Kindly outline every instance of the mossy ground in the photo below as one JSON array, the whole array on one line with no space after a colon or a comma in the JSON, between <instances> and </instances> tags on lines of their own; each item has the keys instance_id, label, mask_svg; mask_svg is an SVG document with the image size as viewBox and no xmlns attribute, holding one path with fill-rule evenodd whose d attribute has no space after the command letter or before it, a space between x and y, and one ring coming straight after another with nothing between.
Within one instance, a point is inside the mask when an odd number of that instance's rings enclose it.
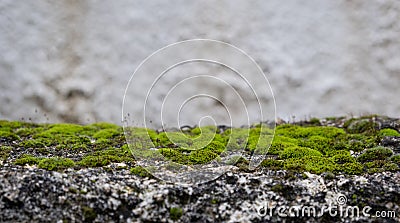
<instances>
[{"instance_id":1,"label":"mossy ground","mask_svg":"<svg viewBox=\"0 0 400 223\"><path fill-rule=\"evenodd\" d=\"M399 171L400 156L393 153L392 147L381 147L381 140L385 137L400 137L398 130L391 128L381 128L375 121L376 116L347 119L341 127L323 126L319 120L314 118L307 122L302 122L295 124L282 124L277 126L274 131L263 125L255 125L249 128L229 128L224 131L212 126L191 129L180 132L158 132L143 128L130 138L149 136L152 145L156 148L155 152L174 162L186 165L193 165L207 163L214 159L218 159L220 155L228 150L244 150L244 156L232 158L229 162L238 166L242 169L246 169L248 162L244 157L251 154L256 150L267 150L271 142L267 157L261 164L259 168L276 170L283 169L298 172L308 171L314 173L336 173L353 174L372 173L386 171ZM12 121L0 121L0 158L3 163L8 162L14 165L35 165L39 168L50 170L61 171L67 168L103 167L113 163L124 163L131 169L131 173L143 176L149 176L144 169L136 166L134 157L126 142L122 127L107 123L97 123L89 125L61 124L37 124ZM136 147L144 146L140 143L130 145ZM334 121L338 119L331 118L326 120Z\"/></svg>"}]
</instances>

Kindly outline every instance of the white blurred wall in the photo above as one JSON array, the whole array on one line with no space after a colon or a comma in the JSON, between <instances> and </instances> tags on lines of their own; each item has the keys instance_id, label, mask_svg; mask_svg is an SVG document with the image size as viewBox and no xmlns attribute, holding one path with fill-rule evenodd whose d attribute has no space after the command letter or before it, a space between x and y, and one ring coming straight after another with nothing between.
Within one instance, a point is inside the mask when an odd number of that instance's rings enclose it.
<instances>
[{"instance_id":1,"label":"white blurred wall","mask_svg":"<svg viewBox=\"0 0 400 223\"><path fill-rule=\"evenodd\" d=\"M61 121L85 123L99 121L108 121L120 124L122 99L125 87L132 73L142 60L159 48L178 41L195 38L208 38L228 42L242 49L255 59L267 74L276 98L277 116L286 119L294 115L299 119L324 116L375 113L400 117L400 0L299 1L245 1L231 0L185 1L142 0L100 1L93 0L83 1L72 0L52 1L24 1L2 0L0 4L0 119L18 119L31 117L37 121L57 122ZM154 114L155 120L160 114ZM192 87L203 87L199 84Z\"/></svg>"}]
</instances>

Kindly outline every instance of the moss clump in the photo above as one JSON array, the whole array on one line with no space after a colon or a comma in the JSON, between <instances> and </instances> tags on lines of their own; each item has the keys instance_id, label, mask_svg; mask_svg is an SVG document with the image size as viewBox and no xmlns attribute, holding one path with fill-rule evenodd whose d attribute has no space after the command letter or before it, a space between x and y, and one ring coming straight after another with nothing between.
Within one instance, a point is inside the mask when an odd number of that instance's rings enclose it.
<instances>
[{"instance_id":1,"label":"moss clump","mask_svg":"<svg viewBox=\"0 0 400 223\"><path fill-rule=\"evenodd\" d=\"M20 140L20 137L14 133L12 132L1 130L0 131L0 139L3 138L3 139L14 140Z\"/></svg>"},{"instance_id":2,"label":"moss clump","mask_svg":"<svg viewBox=\"0 0 400 223\"><path fill-rule=\"evenodd\" d=\"M116 136L121 134L121 132L116 129L112 129L114 128L110 129L104 129L99 131L93 135L93 138L98 139L107 139L112 138Z\"/></svg>"},{"instance_id":3,"label":"moss clump","mask_svg":"<svg viewBox=\"0 0 400 223\"><path fill-rule=\"evenodd\" d=\"M152 178L153 176L144 168L140 166L136 166L130 169L130 173L141 177L147 177Z\"/></svg>"},{"instance_id":4,"label":"moss clump","mask_svg":"<svg viewBox=\"0 0 400 223\"><path fill-rule=\"evenodd\" d=\"M14 164L23 166L27 164L32 165L38 165L42 158L35 157L31 155L27 154L24 154L22 155L14 161Z\"/></svg>"},{"instance_id":5,"label":"moss clump","mask_svg":"<svg viewBox=\"0 0 400 223\"><path fill-rule=\"evenodd\" d=\"M306 156L299 159L294 159L292 158L285 160L284 167L285 169L290 170L301 172L306 171L319 174L325 172L333 172L337 171L337 165L331 160L327 158L319 156Z\"/></svg>"},{"instance_id":6,"label":"moss clump","mask_svg":"<svg viewBox=\"0 0 400 223\"><path fill-rule=\"evenodd\" d=\"M273 139L273 131L266 127L261 125L254 128L250 128L248 140L247 144L246 149L250 151L254 151L257 150L259 154L260 153L265 153L271 144Z\"/></svg>"},{"instance_id":7,"label":"moss clump","mask_svg":"<svg viewBox=\"0 0 400 223\"><path fill-rule=\"evenodd\" d=\"M375 134L377 130L378 126L376 122L373 120L376 118L376 114L371 116L364 116L360 118L353 118L348 120L344 123L344 127L348 133L355 134L360 133L371 134Z\"/></svg>"},{"instance_id":8,"label":"moss clump","mask_svg":"<svg viewBox=\"0 0 400 223\"><path fill-rule=\"evenodd\" d=\"M400 165L400 154L396 155L395 155L390 158L390 159L392 162L398 164L396 165Z\"/></svg>"},{"instance_id":9,"label":"moss clump","mask_svg":"<svg viewBox=\"0 0 400 223\"><path fill-rule=\"evenodd\" d=\"M389 136L400 137L400 133L397 131L393 129L383 129L379 131L378 134L380 136Z\"/></svg>"},{"instance_id":10,"label":"moss clump","mask_svg":"<svg viewBox=\"0 0 400 223\"><path fill-rule=\"evenodd\" d=\"M303 139L308 138L312 136L317 136L329 138L335 138L341 135L345 135L345 134L344 130L339 128L333 127L320 126L304 127L299 126L297 125L285 124L283 125L277 126L276 131L275 129L275 134L279 136L285 136L291 138L299 139Z\"/></svg>"},{"instance_id":11,"label":"moss clump","mask_svg":"<svg viewBox=\"0 0 400 223\"><path fill-rule=\"evenodd\" d=\"M289 147L298 146L300 142L298 139L291 138L283 136L276 135L274 138L274 139L269 150L268 149L268 154L273 155L279 155L284 149Z\"/></svg>"},{"instance_id":12,"label":"moss clump","mask_svg":"<svg viewBox=\"0 0 400 223\"><path fill-rule=\"evenodd\" d=\"M183 214L183 210L181 208L177 207L173 207L171 208L170 209L170 219L174 221L175 221L179 220L182 216Z\"/></svg>"},{"instance_id":13,"label":"moss clump","mask_svg":"<svg viewBox=\"0 0 400 223\"><path fill-rule=\"evenodd\" d=\"M266 159L262 161L260 165L262 167L273 170L277 170L282 169L284 165L284 161L282 160L268 159Z\"/></svg>"},{"instance_id":14,"label":"moss clump","mask_svg":"<svg viewBox=\"0 0 400 223\"><path fill-rule=\"evenodd\" d=\"M399 169L398 165L389 161L381 160L375 160L373 161L364 163L364 165L367 169L367 172L370 174L386 171L398 171Z\"/></svg>"},{"instance_id":15,"label":"moss clump","mask_svg":"<svg viewBox=\"0 0 400 223\"><path fill-rule=\"evenodd\" d=\"M334 145L334 141L333 139L321 136L311 136L310 138L304 139L299 142L299 145L313 149L318 151L324 154L328 154L332 148L333 143Z\"/></svg>"},{"instance_id":16,"label":"moss clump","mask_svg":"<svg viewBox=\"0 0 400 223\"><path fill-rule=\"evenodd\" d=\"M320 125L320 120L319 119L314 117L315 118L311 118L309 121L310 124L313 125Z\"/></svg>"},{"instance_id":17,"label":"moss clump","mask_svg":"<svg viewBox=\"0 0 400 223\"><path fill-rule=\"evenodd\" d=\"M17 122L19 121L14 121L0 120L0 129L10 131L14 130L21 127L25 124L26 124L28 123Z\"/></svg>"},{"instance_id":18,"label":"moss clump","mask_svg":"<svg viewBox=\"0 0 400 223\"><path fill-rule=\"evenodd\" d=\"M379 146L374 148L368 149L362 154L357 158L357 160L363 163L368 161L381 160L385 160L391 156L392 156L393 153L391 149Z\"/></svg>"},{"instance_id":19,"label":"moss clump","mask_svg":"<svg viewBox=\"0 0 400 223\"><path fill-rule=\"evenodd\" d=\"M305 147L295 146L291 147L288 147L283 150L280 154L280 158L282 159L297 158L301 158L307 156L322 156L322 155L319 151Z\"/></svg>"},{"instance_id":20,"label":"moss clump","mask_svg":"<svg viewBox=\"0 0 400 223\"><path fill-rule=\"evenodd\" d=\"M209 149L201 149L199 150L198 150L191 152L188 158L191 164L204 164L209 162L213 160L218 157L218 154Z\"/></svg>"},{"instance_id":21,"label":"moss clump","mask_svg":"<svg viewBox=\"0 0 400 223\"><path fill-rule=\"evenodd\" d=\"M87 206L83 206L81 207L82 211L82 214L85 222L92 222L96 219L97 215L97 214L94 209Z\"/></svg>"},{"instance_id":22,"label":"moss clump","mask_svg":"<svg viewBox=\"0 0 400 223\"><path fill-rule=\"evenodd\" d=\"M240 150L246 147L249 135L249 129L239 128L232 128L227 130L221 135L221 136L227 139L227 150L231 151Z\"/></svg>"},{"instance_id":23,"label":"moss clump","mask_svg":"<svg viewBox=\"0 0 400 223\"><path fill-rule=\"evenodd\" d=\"M72 160L67 158L57 157L54 157L50 158L42 158L38 164L38 168L45 169L51 171L58 171L63 170L67 168L73 167L75 164L76 163Z\"/></svg>"},{"instance_id":24,"label":"moss clump","mask_svg":"<svg viewBox=\"0 0 400 223\"><path fill-rule=\"evenodd\" d=\"M53 144L51 140L49 139L40 138L38 139L34 139L22 141L19 145L22 147L27 148L44 148Z\"/></svg>"},{"instance_id":25,"label":"moss clump","mask_svg":"<svg viewBox=\"0 0 400 223\"><path fill-rule=\"evenodd\" d=\"M8 157L12 149L12 147L10 146L0 146L0 160L5 161Z\"/></svg>"},{"instance_id":26,"label":"moss clump","mask_svg":"<svg viewBox=\"0 0 400 223\"><path fill-rule=\"evenodd\" d=\"M132 154L127 147L121 147L123 148L118 148L114 149L114 148L109 149L95 152L93 154L84 156L81 161L80 160L77 164L83 167L101 167L109 165L111 163L129 162L133 163L134 162L134 158Z\"/></svg>"},{"instance_id":27,"label":"moss clump","mask_svg":"<svg viewBox=\"0 0 400 223\"><path fill-rule=\"evenodd\" d=\"M355 162L346 162L348 163L344 163L338 166L338 171L344 173L352 175L362 174L364 171L364 166L362 164Z\"/></svg>"},{"instance_id":28,"label":"moss clump","mask_svg":"<svg viewBox=\"0 0 400 223\"><path fill-rule=\"evenodd\" d=\"M15 132L18 136L23 137L32 136L32 135L40 133L40 132L44 131L44 128L42 127L21 127L23 128L18 128Z\"/></svg>"},{"instance_id":29,"label":"moss clump","mask_svg":"<svg viewBox=\"0 0 400 223\"><path fill-rule=\"evenodd\" d=\"M355 158L349 154L351 153L345 150L340 150L331 158L332 160L333 161L338 164L354 163L356 162L356 158Z\"/></svg>"}]
</instances>

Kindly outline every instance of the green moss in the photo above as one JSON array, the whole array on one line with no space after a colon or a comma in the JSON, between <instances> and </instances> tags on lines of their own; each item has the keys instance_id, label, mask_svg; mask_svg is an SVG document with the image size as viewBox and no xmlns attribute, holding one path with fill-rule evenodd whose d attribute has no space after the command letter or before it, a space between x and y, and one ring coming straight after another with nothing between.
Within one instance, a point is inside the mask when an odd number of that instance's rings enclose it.
<instances>
[{"instance_id":1,"label":"green moss","mask_svg":"<svg viewBox=\"0 0 400 223\"><path fill-rule=\"evenodd\" d=\"M311 118L309 121L310 124L315 125L320 125L320 120L319 119L314 117L315 118Z\"/></svg>"},{"instance_id":2,"label":"green moss","mask_svg":"<svg viewBox=\"0 0 400 223\"><path fill-rule=\"evenodd\" d=\"M380 136L392 136L399 137L400 135L400 133L397 131L393 129L383 129L379 131L378 134Z\"/></svg>"},{"instance_id":3,"label":"green moss","mask_svg":"<svg viewBox=\"0 0 400 223\"><path fill-rule=\"evenodd\" d=\"M35 157L31 155L27 154L24 154L22 155L14 161L14 164L23 166L27 164L31 165L38 164L40 163L38 162L40 162L42 158Z\"/></svg>"},{"instance_id":4,"label":"green moss","mask_svg":"<svg viewBox=\"0 0 400 223\"><path fill-rule=\"evenodd\" d=\"M216 126L204 126L200 127L197 127L192 129L192 130L189 132L195 136L198 136L202 134L208 134L206 133L210 134L219 133L219 131Z\"/></svg>"},{"instance_id":5,"label":"green moss","mask_svg":"<svg viewBox=\"0 0 400 223\"><path fill-rule=\"evenodd\" d=\"M72 160L67 158L57 157L54 157L50 158L42 158L38 164L38 168L47 169L45 170L54 171L59 171L68 168L73 167L75 164L76 163Z\"/></svg>"},{"instance_id":6,"label":"green moss","mask_svg":"<svg viewBox=\"0 0 400 223\"><path fill-rule=\"evenodd\" d=\"M246 148L250 151L256 151L257 149L257 153L262 154L266 153L268 149L272 143L273 137L273 132L272 130L268 128L263 126L264 127L259 126L261 127L251 128L250 130Z\"/></svg>"},{"instance_id":7,"label":"green moss","mask_svg":"<svg viewBox=\"0 0 400 223\"><path fill-rule=\"evenodd\" d=\"M296 146L292 146L294 147L289 147L284 149L280 154L279 157L282 159L297 158L301 158L307 156L322 156L322 155L319 151L312 149L304 147Z\"/></svg>"},{"instance_id":8,"label":"green moss","mask_svg":"<svg viewBox=\"0 0 400 223\"><path fill-rule=\"evenodd\" d=\"M84 167L101 167L106 166L112 163L129 162L134 162L134 160L133 156L129 150L125 147L121 148L114 149L109 149L95 152L92 154L84 156L81 161L80 160L77 164Z\"/></svg>"},{"instance_id":9,"label":"green moss","mask_svg":"<svg viewBox=\"0 0 400 223\"><path fill-rule=\"evenodd\" d=\"M189 154L182 153L179 149L163 148L158 151L164 156L164 157L170 161L186 165L190 164L189 159Z\"/></svg>"},{"instance_id":10,"label":"green moss","mask_svg":"<svg viewBox=\"0 0 400 223\"><path fill-rule=\"evenodd\" d=\"M112 138L116 136L121 134L121 132L115 129L104 129L99 131L93 135L93 138L98 139L107 139Z\"/></svg>"},{"instance_id":11,"label":"green moss","mask_svg":"<svg viewBox=\"0 0 400 223\"><path fill-rule=\"evenodd\" d=\"M323 154L328 154L332 148L333 143L334 145L333 139L327 138L328 137L316 136L310 136L309 138L301 140L299 143L300 146L307 147L318 151L322 153Z\"/></svg>"},{"instance_id":12,"label":"green moss","mask_svg":"<svg viewBox=\"0 0 400 223\"><path fill-rule=\"evenodd\" d=\"M239 128L233 128L225 131L225 132L221 135L227 139L227 150L231 151L240 150L245 148L247 144L249 133L249 129Z\"/></svg>"},{"instance_id":13,"label":"green moss","mask_svg":"<svg viewBox=\"0 0 400 223\"><path fill-rule=\"evenodd\" d=\"M177 207L173 207L171 208L170 209L170 219L174 221L175 221L179 220L182 216L183 214L183 210L181 208Z\"/></svg>"},{"instance_id":14,"label":"green moss","mask_svg":"<svg viewBox=\"0 0 400 223\"><path fill-rule=\"evenodd\" d=\"M51 146L53 144L52 140L48 139L41 138L37 139L34 139L22 141L19 145L22 147L27 148L43 148L49 146Z\"/></svg>"},{"instance_id":15,"label":"green moss","mask_svg":"<svg viewBox=\"0 0 400 223\"><path fill-rule=\"evenodd\" d=\"M291 138L303 139L306 138L313 136L317 136L330 138L334 138L345 134L344 130L339 128L333 127L320 126L304 127L299 126L295 125L285 124L283 125L277 126L275 133L276 135L281 136L285 136Z\"/></svg>"},{"instance_id":16,"label":"green moss","mask_svg":"<svg viewBox=\"0 0 400 223\"><path fill-rule=\"evenodd\" d=\"M111 123L101 122L97 122L99 123L95 123L88 125L89 129L92 129L93 126L95 129L112 129L121 130L121 127L117 125Z\"/></svg>"},{"instance_id":17,"label":"green moss","mask_svg":"<svg viewBox=\"0 0 400 223\"><path fill-rule=\"evenodd\" d=\"M210 203L214 205L219 203L219 199L214 198L212 199L211 199Z\"/></svg>"},{"instance_id":18,"label":"green moss","mask_svg":"<svg viewBox=\"0 0 400 223\"><path fill-rule=\"evenodd\" d=\"M353 175L362 174L364 171L364 166L362 164L355 162L346 162L348 163L344 163L338 166L338 171L343 173Z\"/></svg>"},{"instance_id":19,"label":"green moss","mask_svg":"<svg viewBox=\"0 0 400 223\"><path fill-rule=\"evenodd\" d=\"M140 166L136 166L130 169L131 174L132 174L142 177L147 177L152 178L153 176L144 168Z\"/></svg>"},{"instance_id":20,"label":"green moss","mask_svg":"<svg viewBox=\"0 0 400 223\"><path fill-rule=\"evenodd\" d=\"M188 158L191 164L204 164L209 162L217 158L218 156L218 154L208 149L201 149L199 150L198 150L191 152Z\"/></svg>"},{"instance_id":21,"label":"green moss","mask_svg":"<svg viewBox=\"0 0 400 223\"><path fill-rule=\"evenodd\" d=\"M20 140L20 137L14 133L7 131L0 130L0 138L11 140Z\"/></svg>"},{"instance_id":22,"label":"green moss","mask_svg":"<svg viewBox=\"0 0 400 223\"><path fill-rule=\"evenodd\" d=\"M0 146L0 160L5 161L8 157L12 149L12 147L10 146Z\"/></svg>"},{"instance_id":23,"label":"green moss","mask_svg":"<svg viewBox=\"0 0 400 223\"><path fill-rule=\"evenodd\" d=\"M84 136L75 136L73 137L66 137L62 139L58 140L58 144L56 146L57 149L78 150L86 151L88 150L88 146L91 144L91 140L88 137Z\"/></svg>"},{"instance_id":24,"label":"green moss","mask_svg":"<svg viewBox=\"0 0 400 223\"><path fill-rule=\"evenodd\" d=\"M394 172L399 170L400 169L396 163L390 162L388 162L384 164L383 167L384 171L390 171Z\"/></svg>"},{"instance_id":25,"label":"green moss","mask_svg":"<svg viewBox=\"0 0 400 223\"><path fill-rule=\"evenodd\" d=\"M284 165L284 161L283 160L267 159L266 159L261 162L260 166L268 169L277 170L282 169Z\"/></svg>"},{"instance_id":26,"label":"green moss","mask_svg":"<svg viewBox=\"0 0 400 223\"><path fill-rule=\"evenodd\" d=\"M340 150L342 149L351 150L358 152L362 151L365 149L374 147L378 145L378 141L379 141L378 137L373 135L371 136L366 135L362 134L346 134L348 135L344 135L337 138L337 142L333 145L333 148Z\"/></svg>"},{"instance_id":27,"label":"green moss","mask_svg":"<svg viewBox=\"0 0 400 223\"><path fill-rule=\"evenodd\" d=\"M14 121L0 120L0 130L5 131L6 131L10 132L18 128L20 128L24 126L34 126L34 124L20 122L18 121Z\"/></svg>"},{"instance_id":28,"label":"green moss","mask_svg":"<svg viewBox=\"0 0 400 223\"><path fill-rule=\"evenodd\" d=\"M97 215L97 214L94 209L87 206L83 206L81 207L82 211L82 214L85 222L92 222L96 219Z\"/></svg>"},{"instance_id":29,"label":"green moss","mask_svg":"<svg viewBox=\"0 0 400 223\"><path fill-rule=\"evenodd\" d=\"M286 186L282 184L277 184L271 187L271 191L278 193L284 192L286 188Z\"/></svg>"},{"instance_id":30,"label":"green moss","mask_svg":"<svg viewBox=\"0 0 400 223\"><path fill-rule=\"evenodd\" d=\"M364 166L369 169L376 168L381 168L385 165L386 161L384 160L376 160L372 161L366 162L365 161Z\"/></svg>"},{"instance_id":31,"label":"green moss","mask_svg":"<svg viewBox=\"0 0 400 223\"><path fill-rule=\"evenodd\" d=\"M22 127L24 128L20 128L15 131L15 135L16 134L21 137L25 137L33 135L41 132L45 130L44 129L43 127Z\"/></svg>"},{"instance_id":32,"label":"green moss","mask_svg":"<svg viewBox=\"0 0 400 223\"><path fill-rule=\"evenodd\" d=\"M384 160L388 158L393 154L392 150L384 147L379 146L379 147L372 148L367 150L357 158L357 160L364 163L364 162L378 160Z\"/></svg>"},{"instance_id":33,"label":"green moss","mask_svg":"<svg viewBox=\"0 0 400 223\"><path fill-rule=\"evenodd\" d=\"M289 147L298 146L300 141L300 140L283 136L275 136L270 148L268 152L268 154L273 155L277 155L281 153L284 149Z\"/></svg>"},{"instance_id":34,"label":"green moss","mask_svg":"<svg viewBox=\"0 0 400 223\"><path fill-rule=\"evenodd\" d=\"M353 118L348 120L344 123L344 127L348 133L357 134L357 133L374 134L377 130L377 123L374 122L374 117L377 117L375 116L363 116L365 117L357 118Z\"/></svg>"},{"instance_id":35,"label":"green moss","mask_svg":"<svg viewBox=\"0 0 400 223\"><path fill-rule=\"evenodd\" d=\"M300 172L307 171L313 173L319 174L325 172L332 172L336 171L338 167L337 166L333 161L327 158L319 156L306 156L299 159L297 159L292 158L285 160L284 167L284 168L288 170L292 170Z\"/></svg>"},{"instance_id":36,"label":"green moss","mask_svg":"<svg viewBox=\"0 0 400 223\"><path fill-rule=\"evenodd\" d=\"M351 157L350 152L344 150L340 150L340 152L339 152L331 158L335 163L340 164L351 163L355 163L356 161L356 160L352 155Z\"/></svg>"},{"instance_id":37,"label":"green moss","mask_svg":"<svg viewBox=\"0 0 400 223\"><path fill-rule=\"evenodd\" d=\"M241 156L237 155L234 156L232 156L227 162L228 165L236 165L238 163L247 163L245 162L249 163L250 162Z\"/></svg>"},{"instance_id":38,"label":"green moss","mask_svg":"<svg viewBox=\"0 0 400 223\"><path fill-rule=\"evenodd\" d=\"M399 154L392 156L390 159L392 162L398 164L396 165L400 165L400 154Z\"/></svg>"}]
</instances>

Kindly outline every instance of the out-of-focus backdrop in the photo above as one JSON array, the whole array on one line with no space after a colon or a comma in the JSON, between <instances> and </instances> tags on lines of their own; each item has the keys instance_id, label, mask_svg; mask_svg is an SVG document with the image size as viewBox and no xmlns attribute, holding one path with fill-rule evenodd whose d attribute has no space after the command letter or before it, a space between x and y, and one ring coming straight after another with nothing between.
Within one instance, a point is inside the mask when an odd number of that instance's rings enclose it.
<instances>
[{"instance_id":1,"label":"out-of-focus backdrop","mask_svg":"<svg viewBox=\"0 0 400 223\"><path fill-rule=\"evenodd\" d=\"M224 41L241 48L254 58L267 75L275 95L278 117L285 119L346 115L358 115L372 113L400 117L400 1L394 0L288 1L271 0L247 1L229 0L185 1L142 0L100 1L95 0L27 1L1 0L0 5L0 119L31 119L37 121L86 123L100 121L121 123L121 109L122 99L127 82L135 69L143 59L158 49L174 42L196 38L206 38ZM193 84L193 88L200 88L205 86ZM161 114L154 114L155 120ZM157 91L167 91L161 87Z\"/></svg>"}]
</instances>

